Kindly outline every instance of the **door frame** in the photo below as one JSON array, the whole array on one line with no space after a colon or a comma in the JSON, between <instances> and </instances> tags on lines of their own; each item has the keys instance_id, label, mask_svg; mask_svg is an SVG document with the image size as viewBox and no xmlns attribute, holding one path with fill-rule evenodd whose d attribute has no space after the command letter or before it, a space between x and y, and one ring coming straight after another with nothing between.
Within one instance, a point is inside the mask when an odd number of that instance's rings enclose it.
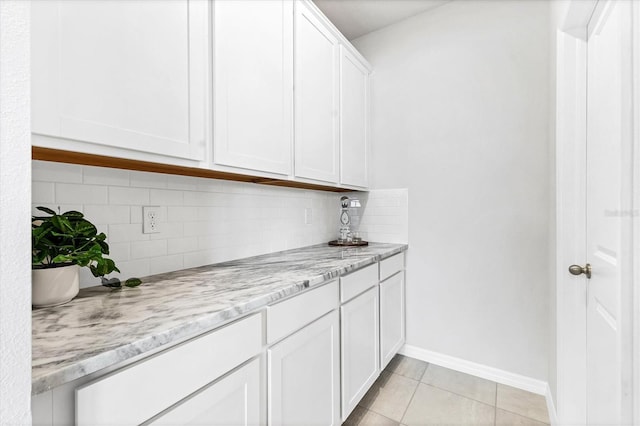
<instances>
[{"instance_id":1,"label":"door frame","mask_svg":"<svg viewBox=\"0 0 640 426\"><path fill-rule=\"evenodd\" d=\"M583 213L585 204L586 140L587 106L586 102L587 78L587 26L597 8L598 0L571 0L562 4L556 34L556 168L556 269L555 274L556 330L556 406L559 423L586 424L586 358L580 354L586 347L586 279L569 275L566 268L571 264L586 262L586 217ZM632 3L632 25L634 49L629 45L629 56L632 60L632 85L629 89L633 121L628 123L629 137L624 149L632 158L628 179L623 186L623 209L629 213L623 226L628 230L627 253L620 254L629 266L622 271L623 301L620 321L625 332L623 347L628 347L622 363L623 371L632 371L633 375L625 390L623 400L623 421L640 425L640 309L632 307L640 305L640 166L640 120L637 113L640 109L640 55L632 55L633 50L640 51L640 5Z\"/></svg>"}]
</instances>

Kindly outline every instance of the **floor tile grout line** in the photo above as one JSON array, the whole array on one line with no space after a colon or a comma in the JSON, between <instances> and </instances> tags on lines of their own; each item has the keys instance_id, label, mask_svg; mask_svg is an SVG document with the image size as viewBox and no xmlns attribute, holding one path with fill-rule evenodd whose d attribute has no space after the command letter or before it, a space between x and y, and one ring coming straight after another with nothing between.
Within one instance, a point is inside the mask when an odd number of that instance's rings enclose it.
<instances>
[{"instance_id":1,"label":"floor tile grout line","mask_svg":"<svg viewBox=\"0 0 640 426\"><path fill-rule=\"evenodd\" d=\"M497 402L498 390L498 386L497 382L494 382L495 386L494 411L494 426L497 426Z\"/></svg>"},{"instance_id":2,"label":"floor tile grout line","mask_svg":"<svg viewBox=\"0 0 640 426\"><path fill-rule=\"evenodd\" d=\"M398 423L401 424L402 424L405 416L411 404L412 403L419 386L420 386L421 382L422 381L418 381L416 386L407 405L404 410L400 419ZM426 368L425 371L426 373Z\"/></svg>"},{"instance_id":3,"label":"floor tile grout line","mask_svg":"<svg viewBox=\"0 0 640 426\"><path fill-rule=\"evenodd\" d=\"M420 383L433 387L437 389L442 390L461 397L477 402L481 403L488 406L493 406L497 408L497 405L491 405L491 404L481 400L470 397L466 395L461 394L442 387L427 383L421 381Z\"/></svg>"},{"instance_id":4,"label":"floor tile grout line","mask_svg":"<svg viewBox=\"0 0 640 426\"><path fill-rule=\"evenodd\" d=\"M522 417L528 420L531 420L545 425L549 425L551 424L544 421L543 421L524 415L520 413L516 412L503 408L496 407L496 409L500 409L503 411L513 414L518 415L516 416Z\"/></svg>"},{"instance_id":5,"label":"floor tile grout line","mask_svg":"<svg viewBox=\"0 0 640 426\"><path fill-rule=\"evenodd\" d=\"M489 407L498 408L494 406L485 402L481 401L453 392L450 391L433 385L421 382L421 384L437 389L441 391L447 392L453 395L455 395L465 399L479 403Z\"/></svg>"}]
</instances>

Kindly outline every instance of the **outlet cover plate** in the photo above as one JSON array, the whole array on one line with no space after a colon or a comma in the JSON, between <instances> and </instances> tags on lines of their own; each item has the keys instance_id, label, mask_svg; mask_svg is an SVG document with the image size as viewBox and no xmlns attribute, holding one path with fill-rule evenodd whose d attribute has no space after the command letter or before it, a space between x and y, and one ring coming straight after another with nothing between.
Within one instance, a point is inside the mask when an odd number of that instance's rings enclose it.
<instances>
[{"instance_id":1,"label":"outlet cover plate","mask_svg":"<svg viewBox=\"0 0 640 426\"><path fill-rule=\"evenodd\" d=\"M143 212L143 234L160 233L160 228L159 224L160 218L160 206L143 206L142 210Z\"/></svg>"}]
</instances>

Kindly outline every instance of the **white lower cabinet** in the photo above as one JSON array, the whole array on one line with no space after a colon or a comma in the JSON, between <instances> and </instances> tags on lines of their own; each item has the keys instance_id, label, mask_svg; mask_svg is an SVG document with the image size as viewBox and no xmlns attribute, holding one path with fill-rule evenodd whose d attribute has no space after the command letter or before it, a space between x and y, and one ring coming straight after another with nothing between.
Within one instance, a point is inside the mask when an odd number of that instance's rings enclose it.
<instances>
[{"instance_id":1,"label":"white lower cabinet","mask_svg":"<svg viewBox=\"0 0 640 426\"><path fill-rule=\"evenodd\" d=\"M342 421L346 419L379 375L379 320L378 288L375 286L345 304L341 308L341 320L342 400Z\"/></svg>"},{"instance_id":2,"label":"white lower cabinet","mask_svg":"<svg viewBox=\"0 0 640 426\"><path fill-rule=\"evenodd\" d=\"M197 425L220 426L245 426L262 424L261 419L261 372L259 359L255 359L197 393L166 413L146 424L157 426L164 425Z\"/></svg>"},{"instance_id":3,"label":"white lower cabinet","mask_svg":"<svg viewBox=\"0 0 640 426\"><path fill-rule=\"evenodd\" d=\"M334 310L275 345L268 350L268 399L269 425L324 425L340 425L340 394L339 321L338 312Z\"/></svg>"},{"instance_id":4,"label":"white lower cabinet","mask_svg":"<svg viewBox=\"0 0 640 426\"><path fill-rule=\"evenodd\" d=\"M124 368L81 387L76 390L76 424L80 426L85 425L125 425L140 424L145 422L213 382L236 367L259 354L262 350L262 315L256 314L238 321L132 365Z\"/></svg>"},{"instance_id":5,"label":"white lower cabinet","mask_svg":"<svg viewBox=\"0 0 640 426\"><path fill-rule=\"evenodd\" d=\"M381 368L383 370L403 345L405 340L405 322L404 285L404 272L401 271L384 281L380 283L380 346Z\"/></svg>"},{"instance_id":6,"label":"white lower cabinet","mask_svg":"<svg viewBox=\"0 0 640 426\"><path fill-rule=\"evenodd\" d=\"M405 341L404 254L399 254L308 290L267 307L258 312L129 365L95 373L57 387L32 398L33 423L41 425L202 425L306 425L337 426L346 419Z\"/></svg>"}]
</instances>

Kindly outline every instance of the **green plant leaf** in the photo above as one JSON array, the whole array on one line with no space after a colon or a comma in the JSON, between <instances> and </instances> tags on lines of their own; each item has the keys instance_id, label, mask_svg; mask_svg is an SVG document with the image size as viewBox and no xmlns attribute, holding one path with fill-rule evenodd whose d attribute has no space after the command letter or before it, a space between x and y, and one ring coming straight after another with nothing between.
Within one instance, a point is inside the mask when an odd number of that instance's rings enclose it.
<instances>
[{"instance_id":1,"label":"green plant leaf","mask_svg":"<svg viewBox=\"0 0 640 426\"><path fill-rule=\"evenodd\" d=\"M75 219L82 218L84 217L83 213L76 211L68 211L60 215L70 219Z\"/></svg>"},{"instance_id":2,"label":"green plant leaf","mask_svg":"<svg viewBox=\"0 0 640 426\"><path fill-rule=\"evenodd\" d=\"M68 232L73 232L74 228L73 227L68 219L62 216L56 215L51 218L51 222L55 228L56 227L59 230L65 233Z\"/></svg>"},{"instance_id":3,"label":"green plant leaf","mask_svg":"<svg viewBox=\"0 0 640 426\"><path fill-rule=\"evenodd\" d=\"M56 212L51 209L48 208L43 206L39 206L35 209L42 211L51 215L56 215Z\"/></svg>"},{"instance_id":4,"label":"green plant leaf","mask_svg":"<svg viewBox=\"0 0 640 426\"><path fill-rule=\"evenodd\" d=\"M139 286L142 282L139 278L130 278L125 281L125 286L130 287L135 287Z\"/></svg>"},{"instance_id":5,"label":"green plant leaf","mask_svg":"<svg viewBox=\"0 0 640 426\"><path fill-rule=\"evenodd\" d=\"M100 245L103 254L109 254L109 245L104 241L100 241L100 240L96 242Z\"/></svg>"},{"instance_id":6,"label":"green plant leaf","mask_svg":"<svg viewBox=\"0 0 640 426\"><path fill-rule=\"evenodd\" d=\"M76 233L84 236L91 237L96 236L97 232L97 228L91 223L85 220L81 220L76 223L75 229Z\"/></svg>"},{"instance_id":7,"label":"green plant leaf","mask_svg":"<svg viewBox=\"0 0 640 426\"><path fill-rule=\"evenodd\" d=\"M73 259L68 255L61 254L56 256L51 260L51 263L72 263L73 261Z\"/></svg>"}]
</instances>

